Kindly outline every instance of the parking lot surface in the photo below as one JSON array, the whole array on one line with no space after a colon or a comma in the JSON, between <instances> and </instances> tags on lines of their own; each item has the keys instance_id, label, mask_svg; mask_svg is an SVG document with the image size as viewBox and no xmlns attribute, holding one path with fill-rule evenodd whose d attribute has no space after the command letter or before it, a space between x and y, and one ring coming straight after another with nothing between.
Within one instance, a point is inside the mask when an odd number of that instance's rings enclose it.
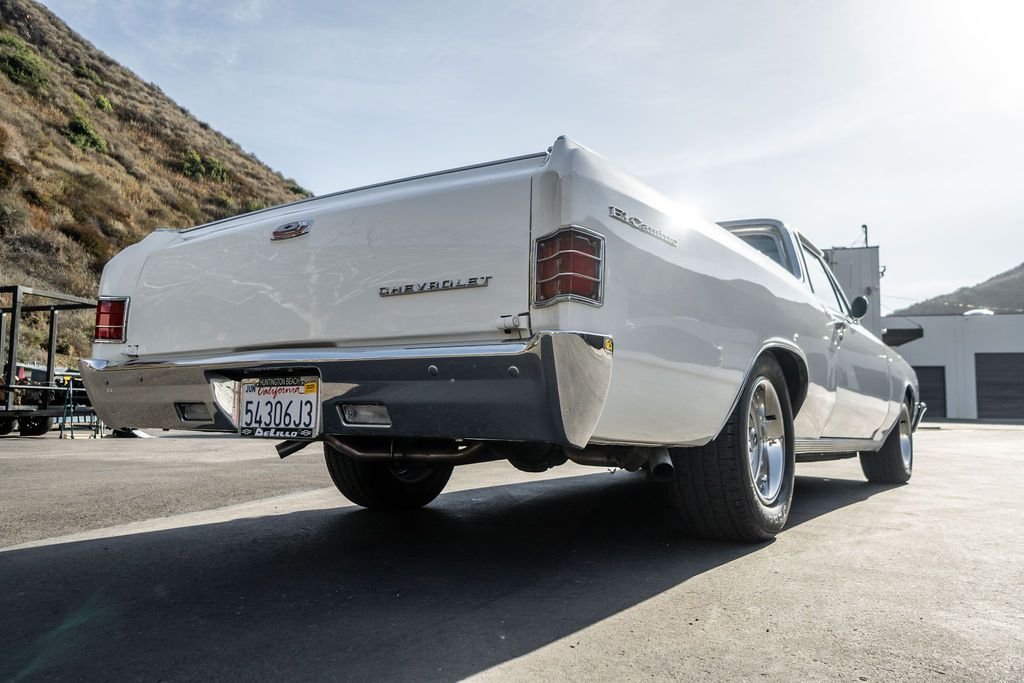
<instances>
[{"instance_id":1,"label":"parking lot surface","mask_svg":"<svg viewBox=\"0 0 1024 683\"><path fill-rule=\"evenodd\" d=\"M917 432L915 476L908 486L868 485L855 460L800 465L789 527L771 544L739 545L690 539L680 534L664 487L640 475L570 466L531 476L500 462L458 468L446 493L426 509L403 513L372 513L347 504L334 489L315 446L280 462L269 443L174 434L153 439L114 440L0 439L0 680L65 679L246 679L449 680L622 679L1023 680L1024 676L1024 502L1024 428L949 424Z\"/></svg>"}]
</instances>

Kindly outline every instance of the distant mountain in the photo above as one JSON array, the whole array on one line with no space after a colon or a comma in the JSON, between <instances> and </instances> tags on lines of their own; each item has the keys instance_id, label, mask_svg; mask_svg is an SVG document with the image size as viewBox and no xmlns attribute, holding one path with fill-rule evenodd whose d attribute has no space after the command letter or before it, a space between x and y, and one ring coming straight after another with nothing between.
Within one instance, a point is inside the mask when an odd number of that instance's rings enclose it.
<instances>
[{"instance_id":1,"label":"distant mountain","mask_svg":"<svg viewBox=\"0 0 1024 683\"><path fill-rule=\"evenodd\" d=\"M65 291L82 296L95 296L101 266L118 250L141 239L157 226L184 227L305 197L309 192L270 168L172 101L154 84L145 82L91 45L45 8L29 0L0 0L0 284L26 284ZM72 358L88 350L89 315L71 316L59 341L61 354ZM39 345L40 325L27 324L25 346Z\"/></svg>"},{"instance_id":2,"label":"distant mountain","mask_svg":"<svg viewBox=\"0 0 1024 683\"><path fill-rule=\"evenodd\" d=\"M1024 313L1024 263L1015 267L977 285L961 288L949 294L943 295L917 303L895 312L895 315L955 314L978 308L987 308L997 313Z\"/></svg>"}]
</instances>

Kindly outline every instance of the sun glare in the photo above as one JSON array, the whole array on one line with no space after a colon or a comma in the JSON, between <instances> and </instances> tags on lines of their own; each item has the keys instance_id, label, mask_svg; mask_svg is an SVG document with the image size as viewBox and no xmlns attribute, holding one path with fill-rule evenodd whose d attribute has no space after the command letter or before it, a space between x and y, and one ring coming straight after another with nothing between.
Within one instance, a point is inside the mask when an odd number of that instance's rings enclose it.
<instances>
[{"instance_id":1,"label":"sun glare","mask_svg":"<svg viewBox=\"0 0 1024 683\"><path fill-rule=\"evenodd\" d=\"M921 57L928 61L929 70L936 79L944 80L961 90L964 95L998 107L1018 107L1024 104L1024 41L1020 40L1020 29L1024 24L1024 3L1012 0L993 2L921 2L907 18L913 42L922 49Z\"/></svg>"}]
</instances>

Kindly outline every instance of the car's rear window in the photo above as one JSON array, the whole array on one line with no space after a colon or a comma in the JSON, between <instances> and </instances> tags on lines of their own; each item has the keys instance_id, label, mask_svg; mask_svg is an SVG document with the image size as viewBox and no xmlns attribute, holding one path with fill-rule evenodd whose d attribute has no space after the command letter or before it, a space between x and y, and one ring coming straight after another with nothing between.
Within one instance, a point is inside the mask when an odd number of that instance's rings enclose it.
<instances>
[{"instance_id":1,"label":"car's rear window","mask_svg":"<svg viewBox=\"0 0 1024 683\"><path fill-rule=\"evenodd\" d=\"M780 251L778 241L772 237L767 235L744 235L740 238L751 246L767 256L780 265L785 266L782 255Z\"/></svg>"}]
</instances>

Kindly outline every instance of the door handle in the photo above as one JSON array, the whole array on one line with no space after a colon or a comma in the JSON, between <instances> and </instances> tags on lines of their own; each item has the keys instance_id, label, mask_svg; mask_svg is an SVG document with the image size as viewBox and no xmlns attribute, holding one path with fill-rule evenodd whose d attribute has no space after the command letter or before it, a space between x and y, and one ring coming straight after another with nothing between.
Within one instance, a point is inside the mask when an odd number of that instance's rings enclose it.
<instances>
[{"instance_id":1,"label":"door handle","mask_svg":"<svg viewBox=\"0 0 1024 683\"><path fill-rule=\"evenodd\" d=\"M833 320L833 346L838 347L844 338L846 329L850 324L844 320Z\"/></svg>"}]
</instances>

